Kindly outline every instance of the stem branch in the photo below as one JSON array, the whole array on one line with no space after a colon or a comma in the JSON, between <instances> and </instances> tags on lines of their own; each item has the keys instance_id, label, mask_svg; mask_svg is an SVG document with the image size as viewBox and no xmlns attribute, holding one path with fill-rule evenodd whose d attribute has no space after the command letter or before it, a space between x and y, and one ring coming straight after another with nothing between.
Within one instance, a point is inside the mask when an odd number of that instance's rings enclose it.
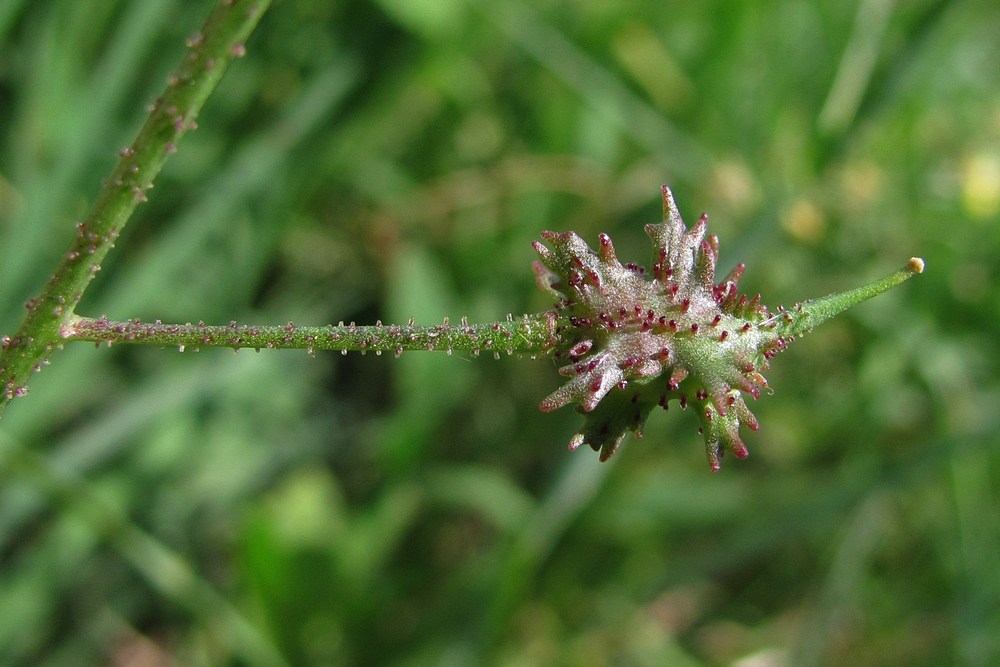
<instances>
[{"instance_id":1,"label":"stem branch","mask_svg":"<svg viewBox=\"0 0 1000 667\"><path fill-rule=\"evenodd\" d=\"M543 353L550 347L554 334L555 318L550 314L536 314L485 324L469 324L463 319L457 326L446 321L442 325L420 326L414 324L358 326L353 323L313 327L296 325L291 322L283 326L264 326L242 325L232 322L227 325L145 323L137 320L113 321L103 318L74 317L62 328L61 337L63 341L86 341L111 344L143 344L176 347L181 351L211 346L238 349L301 349L313 352L318 350L389 352L399 355L406 350L433 350L506 353Z\"/></svg>"},{"instance_id":2,"label":"stem branch","mask_svg":"<svg viewBox=\"0 0 1000 667\"><path fill-rule=\"evenodd\" d=\"M47 357L62 342L61 331L73 318L76 306L126 223L138 205L146 200L146 194L169 154L173 153L183 134L196 127L195 118L232 60L244 54L244 44L271 0L220 0L200 31L187 40L187 51L180 66L169 78L165 91L151 104L149 116L131 146L120 151L117 167L104 183L92 209L85 219L77 224L76 236L39 296L26 303L28 313L17 331L12 337L3 337L0 349L0 414L11 400L27 392L26 384L32 372L41 368Z\"/></svg>"}]
</instances>

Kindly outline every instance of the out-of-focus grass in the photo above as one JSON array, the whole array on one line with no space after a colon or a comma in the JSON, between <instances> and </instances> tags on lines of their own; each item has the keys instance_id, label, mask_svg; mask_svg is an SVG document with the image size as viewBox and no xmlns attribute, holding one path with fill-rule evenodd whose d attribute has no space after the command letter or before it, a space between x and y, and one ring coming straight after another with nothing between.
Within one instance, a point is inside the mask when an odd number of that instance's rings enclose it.
<instances>
[{"instance_id":1,"label":"out-of-focus grass","mask_svg":"<svg viewBox=\"0 0 1000 667\"><path fill-rule=\"evenodd\" d=\"M776 395L754 405L763 427L747 437L753 456L709 475L692 415L671 411L652 420L644 441L627 441L610 466L564 448L578 417L569 410L541 416L535 405L558 381L548 362L407 353L403 358L72 347L58 353L0 424L0 656L5 664L274 664L945 664L986 665L1000 660L1000 493L997 260L1000 240L1000 12L990 0L891 2L485 2L453 0L354 2L284 0L273 8L167 168L80 307L86 314L219 322L436 321L445 316L487 320L549 306L532 285L530 241L543 229L612 232L623 258L648 259L641 224L658 220L658 185L670 183L689 221L706 209L722 242L722 263L747 262L745 285L776 305L859 284L920 253L929 262L926 275L820 329L777 358L769 378ZM0 332L13 331L114 161L204 14L208 2L0 2Z\"/></svg>"}]
</instances>

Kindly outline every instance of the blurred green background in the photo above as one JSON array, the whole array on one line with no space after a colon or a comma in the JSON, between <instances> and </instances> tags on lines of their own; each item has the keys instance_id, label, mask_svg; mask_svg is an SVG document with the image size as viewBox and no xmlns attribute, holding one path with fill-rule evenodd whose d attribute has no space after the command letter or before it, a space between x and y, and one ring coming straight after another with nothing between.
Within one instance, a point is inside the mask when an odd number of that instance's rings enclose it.
<instances>
[{"instance_id":1,"label":"blurred green background","mask_svg":"<svg viewBox=\"0 0 1000 667\"><path fill-rule=\"evenodd\" d=\"M330 354L70 347L60 352L0 421L0 663L42 665L372 665L990 665L1000 663L1000 296L995 283L1000 246L1000 9L994 0L665 1L277 0L162 175L80 306L83 315L221 323L438 322L444 315L487 321L550 306L533 284L531 241L544 229L613 234L621 258L646 263L651 252L641 225L660 220L659 185L669 183L689 224L704 210L721 240L721 270L746 261L744 288L774 306L862 284L923 255L928 273L824 326L777 357L768 378L775 394L754 404L762 429L745 435L752 456L710 475L693 414L654 415L643 440L628 439L610 464L565 446L580 418L569 409L542 416L536 404L560 382L549 361L409 353L400 358ZM208 1L5 1L0 4L0 332L10 335L67 245L100 186L211 6Z\"/></svg>"}]
</instances>

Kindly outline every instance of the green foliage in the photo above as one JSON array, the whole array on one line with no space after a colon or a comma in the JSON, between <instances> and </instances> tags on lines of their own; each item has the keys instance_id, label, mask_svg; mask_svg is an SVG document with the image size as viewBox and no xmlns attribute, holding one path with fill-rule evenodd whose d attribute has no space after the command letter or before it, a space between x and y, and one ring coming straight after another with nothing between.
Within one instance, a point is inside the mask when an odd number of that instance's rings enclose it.
<instances>
[{"instance_id":1,"label":"green foliage","mask_svg":"<svg viewBox=\"0 0 1000 667\"><path fill-rule=\"evenodd\" d=\"M855 309L794 345L768 375L778 398L754 405L762 430L744 435L754 455L736 467L708 476L689 420L656 420L608 466L558 447L579 419L567 410L540 415L537 400L557 388L551 367L527 360L453 356L200 352L67 346L0 423L0 661L11 664L81 664L169 657L182 664L562 663L717 664L752 657L778 664L992 664L1000 655L996 546L1000 537L997 395L1000 301L991 276L1000 245L1000 152L997 14L991 2L842 3L530 2L329 2L285 0L271 10L158 180L80 305L82 313L147 321L270 322L481 321L549 308L526 270L539 229L575 229L584 239L613 234L621 257L646 257L642 225L656 218L650 195L663 182L681 192L685 219L710 210L724 266L747 262L741 289L783 303L863 282L909 254L925 253L932 270L919 282ZM206 13L208 2L0 2L0 333L15 329L115 163Z\"/></svg>"}]
</instances>

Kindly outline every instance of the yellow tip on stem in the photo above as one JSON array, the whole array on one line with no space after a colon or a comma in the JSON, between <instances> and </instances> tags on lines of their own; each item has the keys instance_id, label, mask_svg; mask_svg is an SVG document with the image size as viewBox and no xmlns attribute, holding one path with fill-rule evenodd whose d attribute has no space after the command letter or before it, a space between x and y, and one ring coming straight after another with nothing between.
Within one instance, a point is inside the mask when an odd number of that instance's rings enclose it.
<instances>
[{"instance_id":1,"label":"yellow tip on stem","mask_svg":"<svg viewBox=\"0 0 1000 667\"><path fill-rule=\"evenodd\" d=\"M923 259L918 257L911 257L908 262L906 267L909 272L918 274L923 272L925 267L925 263Z\"/></svg>"}]
</instances>

